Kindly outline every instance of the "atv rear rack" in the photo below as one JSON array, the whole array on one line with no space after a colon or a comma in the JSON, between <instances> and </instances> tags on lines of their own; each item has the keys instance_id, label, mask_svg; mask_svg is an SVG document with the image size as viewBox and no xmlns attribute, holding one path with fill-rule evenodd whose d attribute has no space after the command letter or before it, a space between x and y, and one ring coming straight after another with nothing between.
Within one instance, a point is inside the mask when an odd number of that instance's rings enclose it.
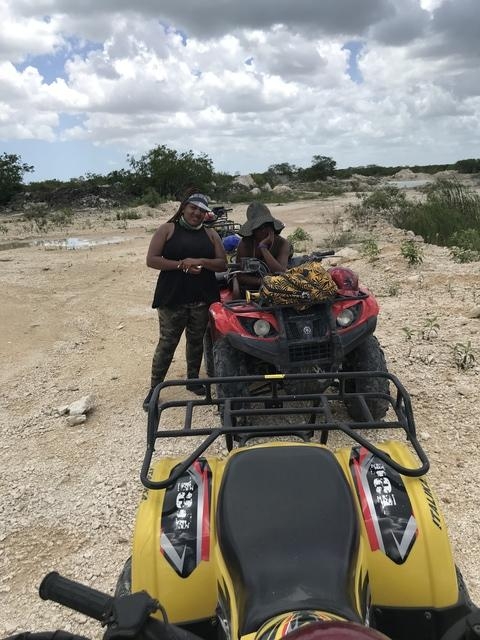
<instances>
[{"instance_id":1,"label":"atv rear rack","mask_svg":"<svg viewBox=\"0 0 480 640\"><path fill-rule=\"evenodd\" d=\"M382 372L337 372L331 373L278 374L165 381L155 387L148 407L147 436L147 446L141 472L141 481L148 489L163 489L174 484L195 461L220 437L224 437L227 449L231 450L235 444L242 445L250 439L259 437L296 436L308 442L316 432L320 432L320 443L326 445L330 431L340 431L368 450L402 475L413 477L424 475L429 470L429 461L417 438L410 396L396 376ZM178 465L164 481L154 481L150 480L152 460L157 439L191 437L203 438L196 449ZM387 429L402 429L421 463L417 468L405 467L394 460L360 432L367 430L382 430ZM387 394L374 392L362 393L347 391L347 382L353 378L357 379L363 377L378 377L387 378L395 392ZM230 397L215 397L211 390L233 382L243 382L261 387L258 395ZM168 400L161 397L165 390L177 387L182 390L193 383L205 385L206 398ZM218 408L220 425L206 427L192 427L195 407L213 406ZM374 420L366 402L367 398L380 398L388 401L395 418L390 420ZM284 383L290 381L316 383L324 390L320 393L283 394ZM362 421L354 421L348 418L334 416L335 406L355 401L361 407ZM169 416L167 409L184 408L184 422L181 428L164 426ZM274 426L251 423L252 419L265 416L278 417L280 421ZM281 423L281 417L307 415L309 419L293 423ZM299 406L307 401L309 405Z\"/></svg>"}]
</instances>

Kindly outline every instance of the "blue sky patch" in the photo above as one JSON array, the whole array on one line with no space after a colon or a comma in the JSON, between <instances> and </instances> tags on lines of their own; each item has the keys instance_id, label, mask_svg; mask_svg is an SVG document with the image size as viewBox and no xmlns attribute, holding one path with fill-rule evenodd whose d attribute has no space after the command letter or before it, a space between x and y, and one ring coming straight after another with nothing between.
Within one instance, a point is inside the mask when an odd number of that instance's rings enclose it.
<instances>
[{"instance_id":1,"label":"blue sky patch","mask_svg":"<svg viewBox=\"0 0 480 640\"><path fill-rule=\"evenodd\" d=\"M360 70L358 64L358 59L361 52L364 46L364 42L360 41L350 41L345 43L342 49L349 51L349 59L348 61L347 72L350 77L355 83L360 84L364 81Z\"/></svg>"}]
</instances>

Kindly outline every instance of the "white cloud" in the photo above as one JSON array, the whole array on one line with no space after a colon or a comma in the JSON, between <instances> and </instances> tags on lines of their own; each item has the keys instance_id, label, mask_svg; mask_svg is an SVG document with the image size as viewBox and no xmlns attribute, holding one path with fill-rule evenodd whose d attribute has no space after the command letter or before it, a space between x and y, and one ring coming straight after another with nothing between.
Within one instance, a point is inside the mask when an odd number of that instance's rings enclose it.
<instances>
[{"instance_id":1,"label":"white cloud","mask_svg":"<svg viewBox=\"0 0 480 640\"><path fill-rule=\"evenodd\" d=\"M58 28L58 23L56 19L51 20L41 16L26 16L18 15L7 3L0 4L0 23L1 27L0 48L0 59L20 62L31 56L50 54L65 44L63 37Z\"/></svg>"},{"instance_id":2,"label":"white cloud","mask_svg":"<svg viewBox=\"0 0 480 640\"><path fill-rule=\"evenodd\" d=\"M125 0L77 3L72 0L6 0L0 13L8 27L8 37L0 47L0 95L5 106L0 119L0 134L3 140L32 139L83 141L104 145L113 144L140 154L157 144L208 153L218 169L261 170L277 160L305 166L315 153L333 155L339 164L419 162L430 154L432 163L472 156L479 141L479 50L480 7L475 0L362 0L362 12L356 10L358 0L338 0L334 3L320 3L316 0L265 0L260 5L252 0L200 1L193 6L167 0L160 6L152 0L138 0L134 6ZM53 80L34 57L60 51L66 56ZM354 82L349 75L350 52L344 45L353 41L363 46L356 62L364 82ZM65 125L61 114L76 116L74 123ZM436 157L447 149L450 157Z\"/></svg>"}]
</instances>

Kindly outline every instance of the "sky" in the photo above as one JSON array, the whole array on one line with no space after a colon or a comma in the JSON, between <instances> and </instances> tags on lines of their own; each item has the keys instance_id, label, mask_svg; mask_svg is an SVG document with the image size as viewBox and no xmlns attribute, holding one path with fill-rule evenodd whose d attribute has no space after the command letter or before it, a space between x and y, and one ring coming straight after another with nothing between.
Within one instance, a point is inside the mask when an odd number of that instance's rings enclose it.
<instances>
[{"instance_id":1,"label":"sky","mask_svg":"<svg viewBox=\"0 0 480 640\"><path fill-rule=\"evenodd\" d=\"M0 153L14 153L36 168L29 180L70 179L90 172L104 174L128 166L128 155L137 158L158 145L209 156L216 170L233 174L265 171L273 164L287 162L298 167L310 167L314 154L332 157L338 166L443 164L480 156L480 0L161 0L0 0Z\"/></svg>"}]
</instances>

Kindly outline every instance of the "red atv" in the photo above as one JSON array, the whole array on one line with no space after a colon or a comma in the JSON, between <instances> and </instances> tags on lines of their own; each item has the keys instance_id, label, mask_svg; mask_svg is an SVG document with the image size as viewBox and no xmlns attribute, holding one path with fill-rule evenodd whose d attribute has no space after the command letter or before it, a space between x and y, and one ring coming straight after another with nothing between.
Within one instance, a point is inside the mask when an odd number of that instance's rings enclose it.
<instances>
[{"instance_id":1,"label":"red atv","mask_svg":"<svg viewBox=\"0 0 480 640\"><path fill-rule=\"evenodd\" d=\"M287 373L356 372L364 371L387 372L385 357L374 333L380 306L370 291L359 284L357 275L348 268L338 267L328 269L339 290L334 298L299 311L292 305L280 305L270 306L240 297L234 284L237 274L265 276L267 272L265 265L257 259L247 258L240 264L231 264L222 284L221 301L210 306L210 330L206 332L204 349L207 374L211 377L225 377ZM383 418L387 412L389 387L388 379L380 376L363 376L348 378L345 391L363 394L370 414L369 418L375 420ZM217 386L218 396L231 398L254 395L257 390L249 387L247 382L239 380ZM353 396L345 401L349 414L354 420L365 421L365 407L358 402L358 397ZM296 259L297 264L303 261L319 260L332 255L334 251L327 251ZM310 393L322 393L325 388L310 388ZM296 393L295 389L287 388L286 393ZM297 392L306 393L305 386Z\"/></svg>"},{"instance_id":2,"label":"red atv","mask_svg":"<svg viewBox=\"0 0 480 640\"><path fill-rule=\"evenodd\" d=\"M237 233L240 227L240 224L236 223L232 220L228 218L228 212L233 210L231 208L227 208L223 205L213 206L210 213L207 213L203 225L214 229L222 239L230 235Z\"/></svg>"}]
</instances>

